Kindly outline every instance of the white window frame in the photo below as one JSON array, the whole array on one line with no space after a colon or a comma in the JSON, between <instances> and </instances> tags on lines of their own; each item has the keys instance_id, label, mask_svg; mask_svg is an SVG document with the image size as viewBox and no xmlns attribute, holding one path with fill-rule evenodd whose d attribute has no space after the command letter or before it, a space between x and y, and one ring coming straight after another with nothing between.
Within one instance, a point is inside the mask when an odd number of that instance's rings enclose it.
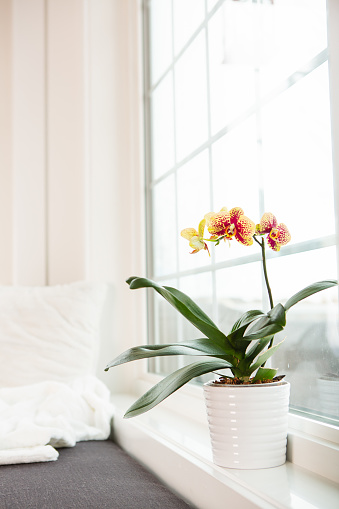
<instances>
[{"instance_id":1,"label":"white window frame","mask_svg":"<svg viewBox=\"0 0 339 509\"><path fill-rule=\"evenodd\" d=\"M290 414L290 435L293 436L293 448L297 450L297 434L303 434L303 441L306 436L310 437L309 446L311 447L313 440L318 440L317 444L324 440L336 445L339 445L339 430L337 427L294 414ZM339 197L339 177L338 173L339 159L339 83L339 52L330 49L329 60L331 97L333 154L335 179L335 195ZM175 394L162 403L163 406L173 411L186 414L187 404L189 402L191 416L195 416L197 419L201 418L198 410L195 410L195 402L202 400L202 392L200 388L194 386L190 387L187 386L180 389L180 395ZM330 48L339 48L339 36L336 28L339 24L339 4L334 0L328 0L328 35ZM139 375L138 393L142 393L161 379L161 377L147 371L146 363L144 363L143 368ZM300 457L295 455L292 449L289 455L293 462L320 474L319 467L319 456L314 457L314 461L305 463L302 457L303 452ZM146 143L149 143L148 134L149 131L148 126L149 119L146 114L145 121L145 131ZM339 204L336 201L336 224L339 225L338 214L338 208ZM143 5L143 12L142 16L146 16L145 9L147 8ZM150 166L146 160L146 167ZM338 241L339 239L339 234L337 233ZM338 114L334 114L336 110ZM327 444L323 444L325 448Z\"/></svg>"},{"instance_id":2,"label":"white window frame","mask_svg":"<svg viewBox=\"0 0 339 509\"><path fill-rule=\"evenodd\" d=\"M154 459L147 448L154 445L154 453L160 448L162 454L168 453L168 461L176 452L179 469L188 458L186 449L181 455L179 444L173 438L167 439L159 435L155 428L160 428L164 422L163 412L167 412L171 415L178 416L183 425L189 416L190 422L194 422L198 425L205 423L206 417L202 411L203 397L201 388L194 386L185 386L164 401L149 413L149 420L143 423L142 417L124 421L118 412L126 411L128 398L136 399L162 378L148 372L146 360L128 364L125 372L133 382L121 389L129 392L130 396L114 398L117 410L115 421L115 436L119 443L162 477L169 484L180 493L181 490L174 480L169 478L175 477L175 472L170 472L170 465L164 466L164 473L160 472L160 468L154 466ZM303 467L312 473L334 481L339 482L334 476L338 476L339 438L339 428L297 415L291 414L289 424L288 455L289 464ZM338 115L332 114L335 179L335 194L339 195L339 52L329 52L332 111L338 111ZM139 27L140 40L136 41L136 35L131 28L131 52L135 52L137 46L142 44L141 39L144 12L141 0L129 0L130 11L133 15L133 28ZM328 30L330 45L339 49L339 35L336 28L339 24L339 3L335 0L328 0L329 23ZM138 116L143 114L143 99L140 93L140 85L142 81L142 61L135 58L133 62L131 72L135 79L135 90L131 90L134 107L138 109ZM127 348L134 344L145 344L147 340L147 327L145 321L138 328L138 333L134 338L128 337L123 339L124 344L119 348ZM142 153L141 146L147 132L147 117L143 125L133 126L133 142L137 152ZM146 293L140 291L137 295L132 291L129 299L132 304L137 298L138 317L144 316L146 309ZM217 477L223 485L228 483L227 472L221 474L219 469L212 476L211 490ZM193 461L192 468L211 473L210 465ZM140 210L135 212L135 224L140 226ZM336 204L336 221L338 226L338 204ZM257 507L269 507L264 504ZM142 164L139 171L143 172ZM194 450L191 458L195 457Z\"/></svg>"}]
</instances>

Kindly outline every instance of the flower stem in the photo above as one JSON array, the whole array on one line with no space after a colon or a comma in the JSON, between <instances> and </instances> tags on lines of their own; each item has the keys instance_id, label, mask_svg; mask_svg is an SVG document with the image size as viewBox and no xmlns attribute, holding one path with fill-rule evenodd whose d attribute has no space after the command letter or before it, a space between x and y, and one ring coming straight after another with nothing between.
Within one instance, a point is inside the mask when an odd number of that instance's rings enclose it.
<instances>
[{"instance_id":1,"label":"flower stem","mask_svg":"<svg viewBox=\"0 0 339 509\"><path fill-rule=\"evenodd\" d=\"M272 294L268 278L266 262L265 243L263 238L260 242L254 235L254 240L261 246L262 254L262 261L264 276L270 304L270 308L273 309L274 306Z\"/></svg>"},{"instance_id":2,"label":"flower stem","mask_svg":"<svg viewBox=\"0 0 339 509\"><path fill-rule=\"evenodd\" d=\"M265 243L264 239L263 238L260 242L254 235L254 240L261 246L262 256L262 262L265 281L269 299L270 304L270 308L273 309L274 306L272 294L268 278L266 262ZM273 335L269 343L268 349L272 347L274 339ZM263 363L261 367L264 367L266 363Z\"/></svg>"}]
</instances>

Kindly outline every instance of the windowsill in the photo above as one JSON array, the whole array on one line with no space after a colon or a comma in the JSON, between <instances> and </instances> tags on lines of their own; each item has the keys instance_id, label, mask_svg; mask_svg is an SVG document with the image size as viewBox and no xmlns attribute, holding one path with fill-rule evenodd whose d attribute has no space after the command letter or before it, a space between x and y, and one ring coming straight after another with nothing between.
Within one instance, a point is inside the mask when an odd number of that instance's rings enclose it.
<instances>
[{"instance_id":1,"label":"windowsill","mask_svg":"<svg viewBox=\"0 0 339 509\"><path fill-rule=\"evenodd\" d=\"M134 400L134 396L119 394L112 397L116 410L114 420L114 438L124 449L157 475L161 480L182 497L199 509L210 509L223 507L226 499L234 507L248 509L254 508L269 509L275 508L284 509L334 509L338 508L339 484L307 470L288 461L285 465L271 469L259 470L240 470L221 468L212 463L207 422L203 423L183 416L162 406L158 406L147 413L131 419L123 419L123 414ZM337 473L338 469L339 454L337 450L337 464L332 466Z\"/></svg>"}]
</instances>

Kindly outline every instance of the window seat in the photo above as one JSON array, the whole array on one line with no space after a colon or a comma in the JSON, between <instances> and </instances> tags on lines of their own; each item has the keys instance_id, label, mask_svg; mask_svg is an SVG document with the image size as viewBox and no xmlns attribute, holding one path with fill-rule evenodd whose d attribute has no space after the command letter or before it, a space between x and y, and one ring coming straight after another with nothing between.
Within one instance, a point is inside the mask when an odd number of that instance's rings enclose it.
<instances>
[{"instance_id":1,"label":"window seat","mask_svg":"<svg viewBox=\"0 0 339 509\"><path fill-rule=\"evenodd\" d=\"M188 505L174 494L149 472L111 440L81 442L77 443L75 447L59 449L59 460L51 462L0 466L0 508L5 509L15 509L19 508L32 509L106 509L189 509Z\"/></svg>"},{"instance_id":2,"label":"window seat","mask_svg":"<svg viewBox=\"0 0 339 509\"><path fill-rule=\"evenodd\" d=\"M126 394L115 394L112 399L115 406L114 427L115 440L130 454L152 471L172 489L199 509L219 509L226 506L241 509L338 509L339 483L288 461L280 467L260 470L239 470L217 467L212 461L207 423L207 419L195 419L193 405L185 404L185 416L177 413L173 410L174 402L177 407L181 396L177 393L168 398L169 407L163 403L145 414L129 419L124 419L123 414L136 397ZM339 466L339 448L333 444L330 454L323 458L316 452L316 461L320 463L333 462L332 474L338 478ZM303 452L306 464L308 456Z\"/></svg>"}]
</instances>

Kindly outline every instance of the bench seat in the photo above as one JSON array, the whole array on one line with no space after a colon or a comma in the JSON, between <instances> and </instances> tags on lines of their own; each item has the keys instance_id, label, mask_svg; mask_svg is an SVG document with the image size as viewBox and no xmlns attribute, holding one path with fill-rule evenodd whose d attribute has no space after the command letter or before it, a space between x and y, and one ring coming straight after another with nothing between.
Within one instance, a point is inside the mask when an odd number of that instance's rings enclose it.
<instances>
[{"instance_id":1,"label":"bench seat","mask_svg":"<svg viewBox=\"0 0 339 509\"><path fill-rule=\"evenodd\" d=\"M50 462L0 466L0 509L185 509L191 507L174 494L155 477L111 440L99 441L78 442L75 447L59 449L60 456L57 461Z\"/></svg>"}]
</instances>

